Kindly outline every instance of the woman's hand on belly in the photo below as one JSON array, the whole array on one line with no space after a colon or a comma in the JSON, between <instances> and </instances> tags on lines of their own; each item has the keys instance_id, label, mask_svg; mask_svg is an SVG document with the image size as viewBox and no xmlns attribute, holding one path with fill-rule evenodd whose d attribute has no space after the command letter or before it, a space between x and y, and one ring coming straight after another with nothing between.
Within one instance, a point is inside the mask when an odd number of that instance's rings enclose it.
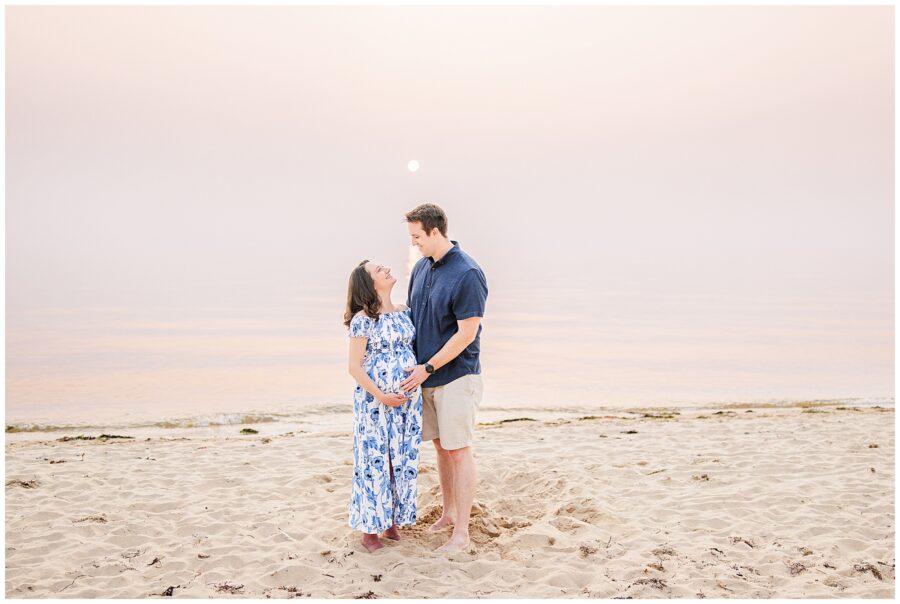
<instances>
[{"instance_id":1,"label":"woman's hand on belly","mask_svg":"<svg viewBox=\"0 0 900 604\"><path fill-rule=\"evenodd\" d=\"M378 398L379 402L384 405L390 407L398 407L402 405L407 402L408 398L401 394L387 393Z\"/></svg>"}]
</instances>

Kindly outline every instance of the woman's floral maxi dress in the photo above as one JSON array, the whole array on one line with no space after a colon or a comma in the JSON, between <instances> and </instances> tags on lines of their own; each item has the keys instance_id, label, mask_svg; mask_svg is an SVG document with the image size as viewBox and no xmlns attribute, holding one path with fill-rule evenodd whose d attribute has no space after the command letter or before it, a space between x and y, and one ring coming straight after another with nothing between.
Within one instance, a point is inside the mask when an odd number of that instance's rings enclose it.
<instances>
[{"instance_id":1,"label":"woman's floral maxi dress","mask_svg":"<svg viewBox=\"0 0 900 604\"><path fill-rule=\"evenodd\" d=\"M399 526L415 524L416 520L417 480L422 418L421 386L411 393L407 402L394 408L383 405L357 383L354 394L354 436L353 441L354 463L352 488L349 506L349 527L370 534L382 532L395 524ZM379 315L376 321L365 315L353 317L348 336L368 338L363 368L383 393L401 393L400 385L409 375L403 368L417 365L412 346L415 331L408 309Z\"/></svg>"}]
</instances>

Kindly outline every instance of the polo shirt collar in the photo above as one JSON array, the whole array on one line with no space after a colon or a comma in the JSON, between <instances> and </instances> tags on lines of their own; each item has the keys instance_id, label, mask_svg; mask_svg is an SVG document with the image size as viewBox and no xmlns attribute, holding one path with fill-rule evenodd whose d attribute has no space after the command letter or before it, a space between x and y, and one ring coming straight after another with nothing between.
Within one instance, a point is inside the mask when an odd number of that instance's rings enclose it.
<instances>
[{"instance_id":1,"label":"polo shirt collar","mask_svg":"<svg viewBox=\"0 0 900 604\"><path fill-rule=\"evenodd\" d=\"M450 240L453 245L442 258L438 261L434 261L432 257L427 257L433 266L440 266L444 264L454 255L458 254L461 249L458 241Z\"/></svg>"}]
</instances>

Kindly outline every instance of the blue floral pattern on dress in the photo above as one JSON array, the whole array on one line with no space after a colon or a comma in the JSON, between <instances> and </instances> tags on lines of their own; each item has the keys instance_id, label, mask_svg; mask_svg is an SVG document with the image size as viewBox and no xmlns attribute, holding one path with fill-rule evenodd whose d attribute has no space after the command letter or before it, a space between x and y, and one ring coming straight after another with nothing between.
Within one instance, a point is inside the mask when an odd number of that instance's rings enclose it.
<instances>
[{"instance_id":1,"label":"blue floral pattern on dress","mask_svg":"<svg viewBox=\"0 0 900 604\"><path fill-rule=\"evenodd\" d=\"M370 534L380 533L394 525L402 526L416 524L417 482L422 415L421 386L411 393L407 402L396 408L384 406L358 383L354 392L354 428L353 433L354 471L349 508L349 527ZM367 374L384 393L401 393L400 385L409 374L403 369L417 364L412 345L416 333L408 309L379 315L377 320L364 315L355 316L351 321L348 337L366 337L367 342L363 365Z\"/></svg>"}]
</instances>

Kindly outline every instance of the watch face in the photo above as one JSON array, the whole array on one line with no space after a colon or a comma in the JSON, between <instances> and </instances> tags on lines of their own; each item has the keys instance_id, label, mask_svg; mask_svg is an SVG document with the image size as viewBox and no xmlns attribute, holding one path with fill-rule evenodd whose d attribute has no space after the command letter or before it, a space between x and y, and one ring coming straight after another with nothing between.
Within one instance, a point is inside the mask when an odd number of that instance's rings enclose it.
<instances>
[{"instance_id":1,"label":"watch face","mask_svg":"<svg viewBox=\"0 0 900 604\"><path fill-rule=\"evenodd\" d=\"M425 367L427 373L432 374L435 372L434 367L430 364L426 364Z\"/></svg>"}]
</instances>

